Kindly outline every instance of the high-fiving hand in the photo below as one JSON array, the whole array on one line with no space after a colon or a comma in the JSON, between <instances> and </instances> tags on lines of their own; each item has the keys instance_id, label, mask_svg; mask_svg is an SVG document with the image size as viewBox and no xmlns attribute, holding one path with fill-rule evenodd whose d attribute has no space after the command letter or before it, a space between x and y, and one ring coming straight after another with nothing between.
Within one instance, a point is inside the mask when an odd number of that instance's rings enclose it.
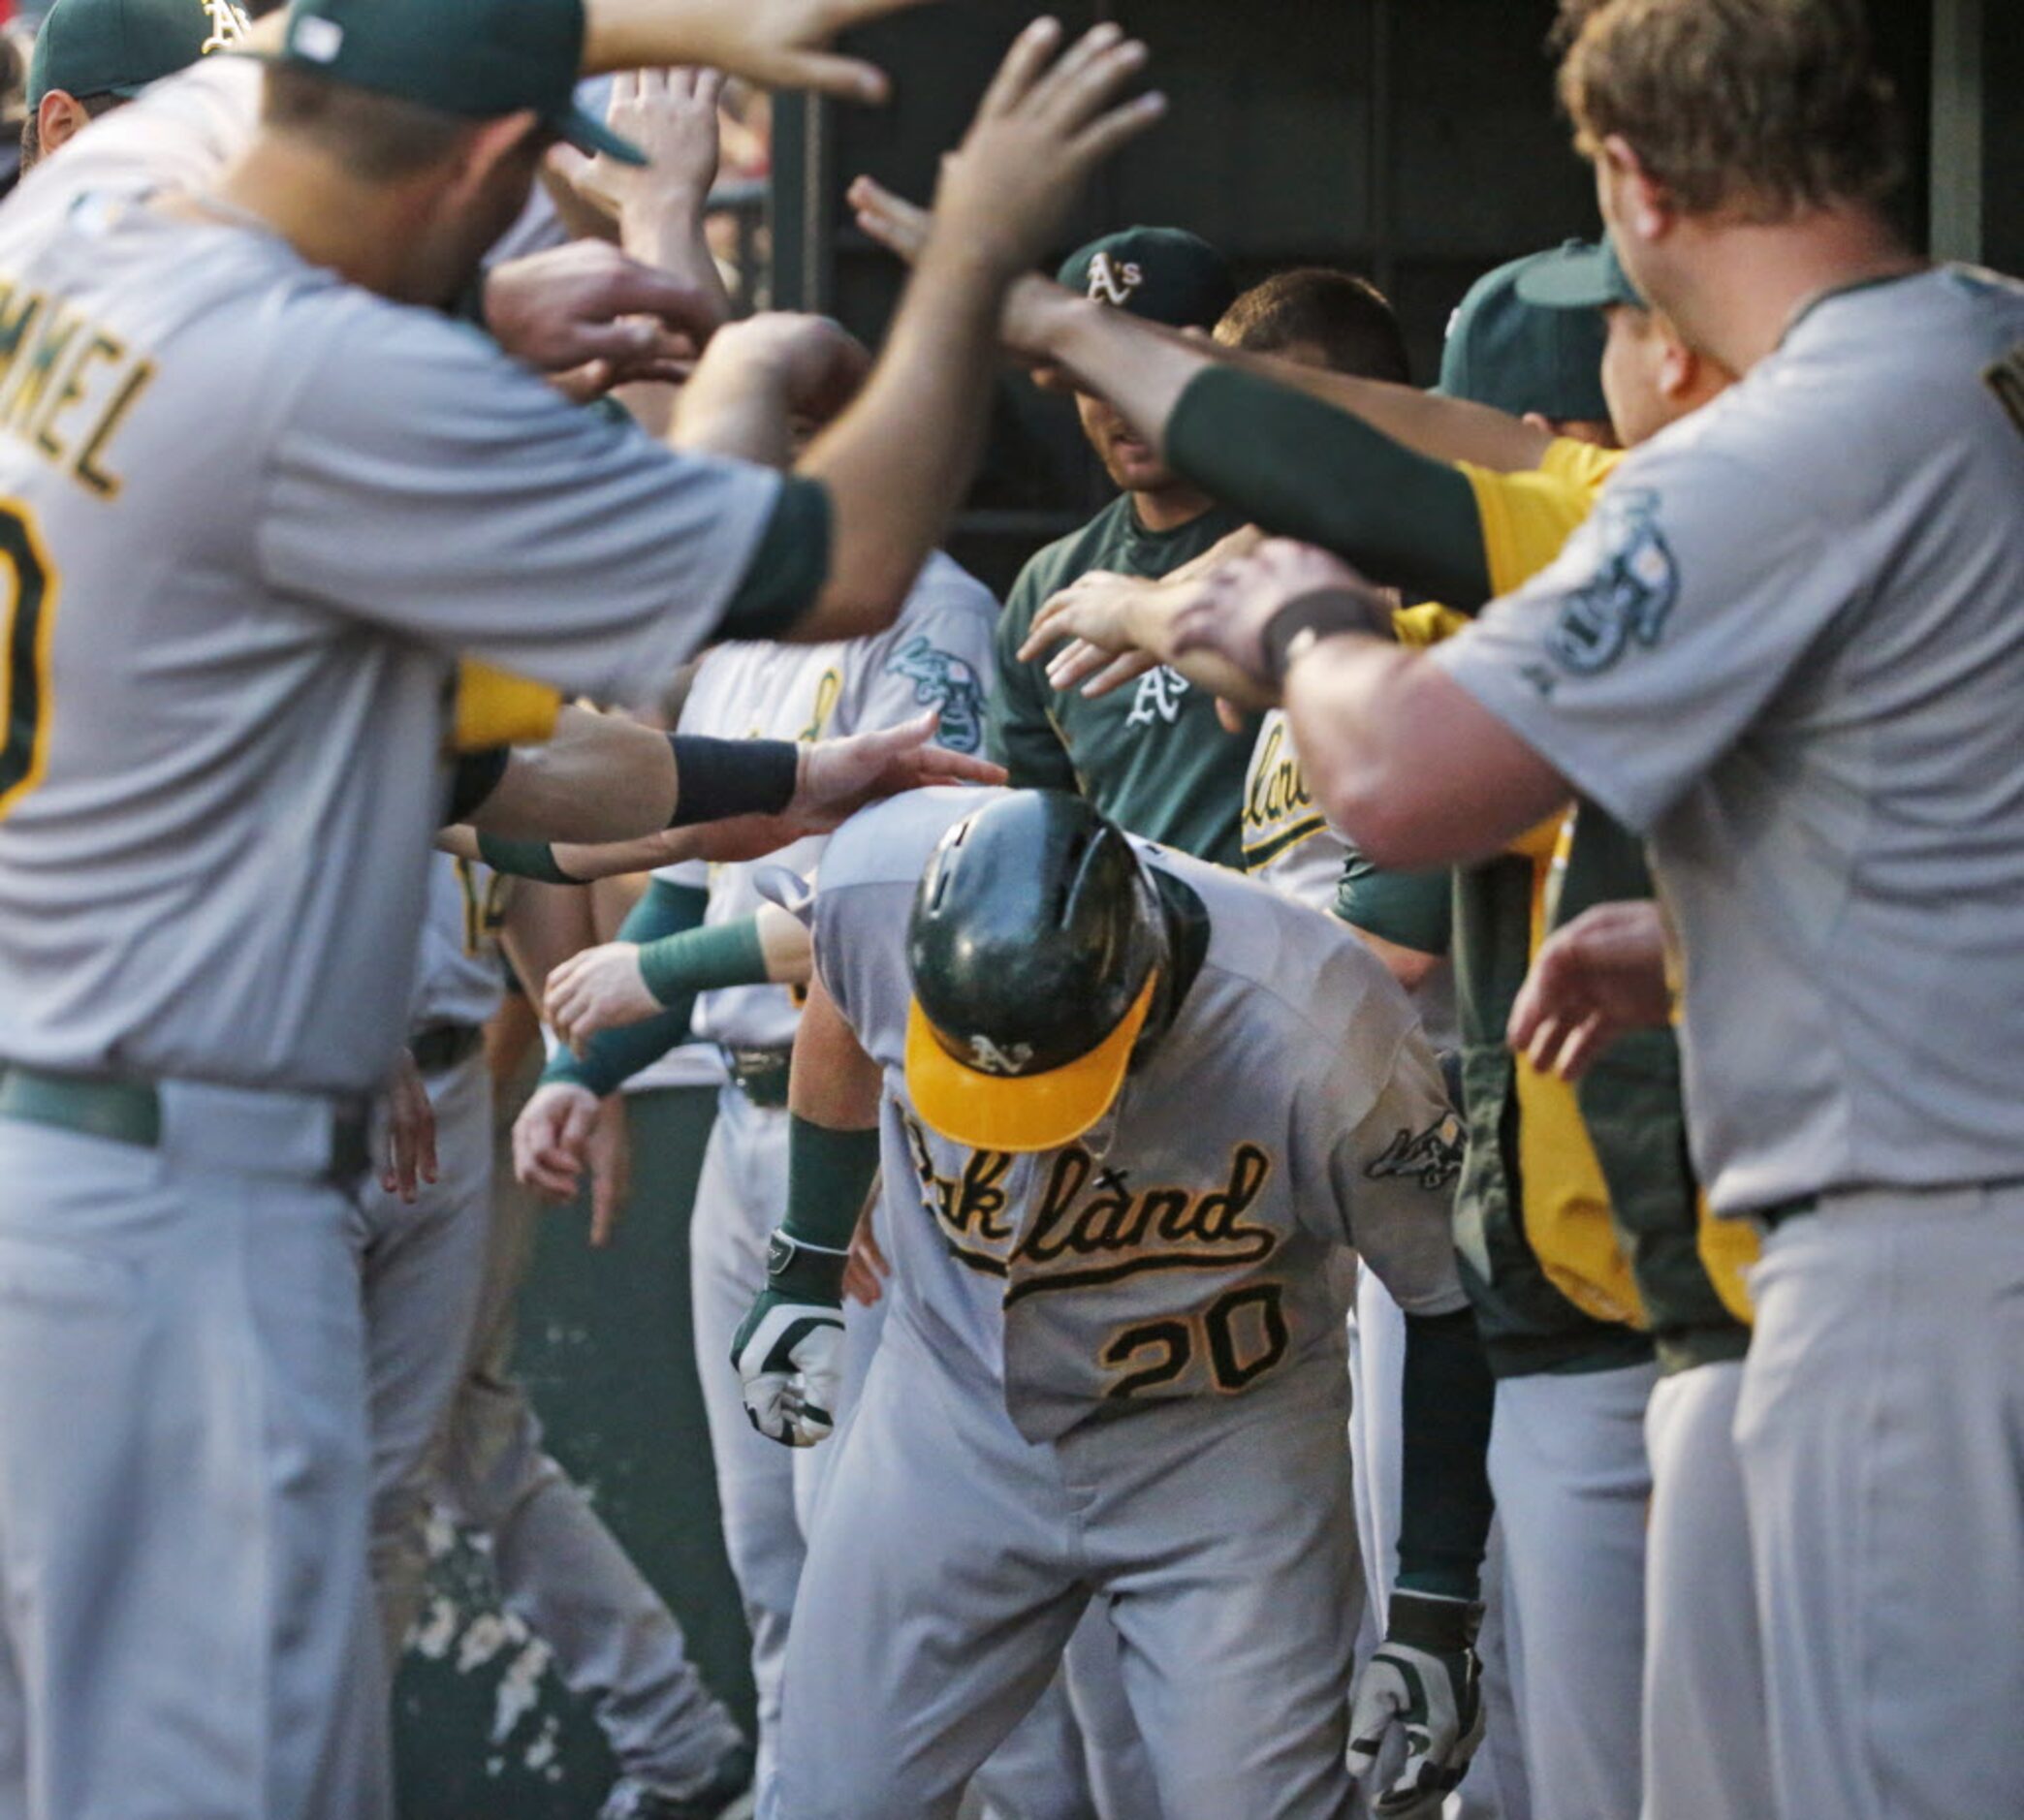
<instances>
[{"instance_id":1,"label":"high-fiving hand","mask_svg":"<svg viewBox=\"0 0 2024 1820\"><path fill-rule=\"evenodd\" d=\"M830 49L839 33L920 4L924 0L683 0L676 7L663 0L585 0L585 73L686 65L709 66L772 88L806 89L863 103L882 103L890 93L890 80L875 65Z\"/></svg>"}]
</instances>

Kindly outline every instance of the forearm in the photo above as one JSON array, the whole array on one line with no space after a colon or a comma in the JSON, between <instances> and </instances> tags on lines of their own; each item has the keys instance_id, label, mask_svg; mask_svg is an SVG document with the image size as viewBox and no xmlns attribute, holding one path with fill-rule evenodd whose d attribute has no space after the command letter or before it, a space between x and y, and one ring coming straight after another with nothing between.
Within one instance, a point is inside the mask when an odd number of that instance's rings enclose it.
<instances>
[{"instance_id":1,"label":"forearm","mask_svg":"<svg viewBox=\"0 0 2024 1820\"><path fill-rule=\"evenodd\" d=\"M1365 635L1324 639L1293 663L1282 685L1282 698L1311 786L1330 819L1378 866L1408 871L1488 858L1568 800L1568 787L1546 763L1426 655Z\"/></svg>"},{"instance_id":2,"label":"forearm","mask_svg":"<svg viewBox=\"0 0 2024 1820\"><path fill-rule=\"evenodd\" d=\"M1142 434L1165 454L1169 424L1185 392L1200 374L1218 364L1236 367L1320 398L1420 455L1445 462L1466 461L1503 472L1537 467L1551 442L1551 434L1491 408L1387 382L1360 379L1267 356L1249 354L1200 341L1116 309L1061 292L1059 304L1045 311L1045 347L1030 350L1065 368L1078 385L1106 398Z\"/></svg>"},{"instance_id":3,"label":"forearm","mask_svg":"<svg viewBox=\"0 0 2024 1820\"><path fill-rule=\"evenodd\" d=\"M796 1035L789 1097L789 1110L803 1120L833 1130L873 1130L877 1126L883 1090L883 1076L817 978L812 982Z\"/></svg>"},{"instance_id":4,"label":"forearm","mask_svg":"<svg viewBox=\"0 0 2024 1820\"><path fill-rule=\"evenodd\" d=\"M755 362L712 361L707 352L689 381L677 394L668 441L679 449L726 456L784 470L792 460L790 393L785 374Z\"/></svg>"},{"instance_id":5,"label":"forearm","mask_svg":"<svg viewBox=\"0 0 2024 1820\"><path fill-rule=\"evenodd\" d=\"M1274 535L1294 537L1344 557L1374 581L1471 612L1492 594L1478 507L1467 478L1458 467L1415 453L1358 417L1251 373L1211 366L1187 385L1168 424L1167 457L1176 470Z\"/></svg>"},{"instance_id":6,"label":"forearm","mask_svg":"<svg viewBox=\"0 0 2024 1820\"><path fill-rule=\"evenodd\" d=\"M866 636L890 625L921 566L940 539L968 488L977 461L996 366L996 325L1002 281L987 260L933 239L901 305L883 354L856 403L804 455L797 471L823 484L831 500L831 568L813 608L787 635L796 643Z\"/></svg>"},{"instance_id":7,"label":"forearm","mask_svg":"<svg viewBox=\"0 0 2024 1820\"><path fill-rule=\"evenodd\" d=\"M667 827L677 804L677 768L666 737L623 718L572 706L563 708L553 736L546 744L516 748L500 781L471 814L471 824L482 833L586 845L633 838Z\"/></svg>"},{"instance_id":8,"label":"forearm","mask_svg":"<svg viewBox=\"0 0 2024 1820\"><path fill-rule=\"evenodd\" d=\"M1445 1316L1407 1316L1402 1398L1404 1444L1399 1585L1402 1589L1468 1600L1477 1596L1479 1571L1494 1507L1486 1465L1495 1387L1471 1314L1467 1309Z\"/></svg>"}]
</instances>

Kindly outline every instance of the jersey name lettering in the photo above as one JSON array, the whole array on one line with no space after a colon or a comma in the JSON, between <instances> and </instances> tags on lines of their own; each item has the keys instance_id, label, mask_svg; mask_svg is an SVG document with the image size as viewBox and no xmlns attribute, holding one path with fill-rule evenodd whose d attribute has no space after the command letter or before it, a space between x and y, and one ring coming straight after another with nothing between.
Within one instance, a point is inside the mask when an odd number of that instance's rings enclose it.
<instances>
[{"instance_id":1,"label":"jersey name lettering","mask_svg":"<svg viewBox=\"0 0 2024 1820\"><path fill-rule=\"evenodd\" d=\"M1056 1152L1030 1194L1031 1217L1006 1219L1009 1196L1003 1186L1015 1158L996 1152L971 1152L958 1177L938 1172L923 1129L907 1116L908 1144L927 1202L959 1262L990 1275L1013 1278L1004 1298L1006 1307L1030 1294L1117 1281L1147 1271L1173 1270L1227 1271L1260 1263L1277 1251L1282 1235L1247 1219L1273 1174L1273 1160L1261 1146L1245 1142L1233 1148L1224 1179L1205 1191L1175 1183L1134 1187L1131 1170L1108 1166L1079 1145Z\"/></svg>"},{"instance_id":2,"label":"jersey name lettering","mask_svg":"<svg viewBox=\"0 0 2024 1820\"><path fill-rule=\"evenodd\" d=\"M28 291L0 275L0 426L100 498L115 497L122 483L105 464L111 440L155 371L150 361L131 356L124 342L58 300Z\"/></svg>"}]
</instances>

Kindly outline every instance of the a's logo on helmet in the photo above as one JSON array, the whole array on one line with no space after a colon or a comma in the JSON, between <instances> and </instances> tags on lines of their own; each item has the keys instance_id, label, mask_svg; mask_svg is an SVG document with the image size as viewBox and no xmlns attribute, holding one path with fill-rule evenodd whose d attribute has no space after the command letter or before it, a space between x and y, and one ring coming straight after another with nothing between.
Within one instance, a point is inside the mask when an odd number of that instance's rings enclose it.
<instances>
[{"instance_id":1,"label":"a's logo on helmet","mask_svg":"<svg viewBox=\"0 0 2024 1820\"><path fill-rule=\"evenodd\" d=\"M242 8L232 0L203 0L203 9L209 22L210 31L201 47L200 54L236 48L245 41L251 30L250 22Z\"/></svg>"},{"instance_id":2,"label":"a's logo on helmet","mask_svg":"<svg viewBox=\"0 0 2024 1820\"><path fill-rule=\"evenodd\" d=\"M1122 307L1127 304L1131 295L1144 283L1143 267L1136 262L1120 263L1113 260L1108 252L1100 251L1091 258L1089 273L1088 296L1091 299Z\"/></svg>"},{"instance_id":3,"label":"a's logo on helmet","mask_svg":"<svg viewBox=\"0 0 2024 1820\"><path fill-rule=\"evenodd\" d=\"M971 1066L977 1071L998 1076L1015 1076L1021 1074L1031 1062L1033 1051L1031 1045L1016 1042L1002 1049L990 1038L982 1035L972 1035L967 1039L971 1052Z\"/></svg>"}]
</instances>

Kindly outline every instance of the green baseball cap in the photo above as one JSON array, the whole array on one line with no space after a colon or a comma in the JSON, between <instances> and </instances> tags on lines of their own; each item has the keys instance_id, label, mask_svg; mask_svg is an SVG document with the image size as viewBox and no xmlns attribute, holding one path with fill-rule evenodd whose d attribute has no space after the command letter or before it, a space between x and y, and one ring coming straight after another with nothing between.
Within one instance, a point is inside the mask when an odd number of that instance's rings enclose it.
<instances>
[{"instance_id":1,"label":"green baseball cap","mask_svg":"<svg viewBox=\"0 0 2024 1820\"><path fill-rule=\"evenodd\" d=\"M1606 236L1598 243L1571 241L1552 254L1531 262L1517 279L1517 293L1523 301L1549 309L1601 309L1620 305L1643 310L1649 307L1622 266L1611 239Z\"/></svg>"},{"instance_id":2,"label":"green baseball cap","mask_svg":"<svg viewBox=\"0 0 2024 1820\"><path fill-rule=\"evenodd\" d=\"M1173 328L1212 329L1237 296L1236 285L1224 258L1205 240L1184 230L1139 226L1108 235L1074 252L1059 270L1059 283L1073 291Z\"/></svg>"},{"instance_id":3,"label":"green baseball cap","mask_svg":"<svg viewBox=\"0 0 2024 1820\"><path fill-rule=\"evenodd\" d=\"M206 53L237 48L249 29L244 12L229 0L55 0L37 35L29 71L28 105L32 110L53 89L80 98L110 95L130 99L149 84L190 65Z\"/></svg>"},{"instance_id":4,"label":"green baseball cap","mask_svg":"<svg viewBox=\"0 0 2024 1820\"><path fill-rule=\"evenodd\" d=\"M585 35L584 0L292 0L280 59L346 84L459 116L490 120L526 109L535 111L562 140L587 153L605 153L624 163L643 167L648 160L638 148L576 105L575 94Z\"/></svg>"},{"instance_id":5,"label":"green baseball cap","mask_svg":"<svg viewBox=\"0 0 2024 1820\"><path fill-rule=\"evenodd\" d=\"M1562 247L1511 262L1488 273L1468 292L1450 322L1438 389L1441 393L1487 404L1516 416L1535 412L1555 421L1610 421L1599 378L1607 327L1597 308L1544 307L1526 297L1522 283L1531 270L1563 263L1578 252L1594 252L1588 242L1570 241Z\"/></svg>"}]
</instances>

